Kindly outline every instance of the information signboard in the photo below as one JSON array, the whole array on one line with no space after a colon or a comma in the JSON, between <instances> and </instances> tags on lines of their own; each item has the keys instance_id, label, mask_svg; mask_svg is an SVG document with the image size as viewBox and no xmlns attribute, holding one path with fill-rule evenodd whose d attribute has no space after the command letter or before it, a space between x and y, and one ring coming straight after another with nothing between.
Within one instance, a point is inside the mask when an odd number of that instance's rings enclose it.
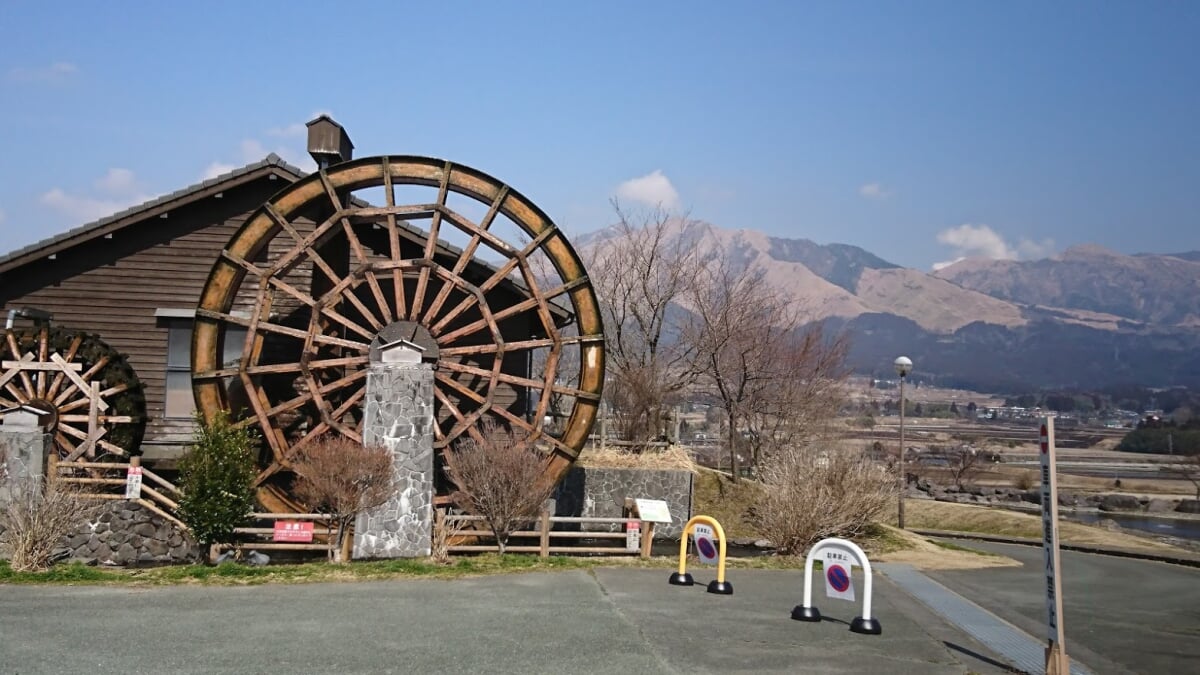
<instances>
[{"instance_id":1,"label":"information signboard","mask_svg":"<svg viewBox=\"0 0 1200 675\"><path fill-rule=\"evenodd\" d=\"M274 522L273 542L298 543L311 543L313 539L314 524L310 521L300 521L278 520Z\"/></svg>"},{"instance_id":2,"label":"information signboard","mask_svg":"<svg viewBox=\"0 0 1200 675\"><path fill-rule=\"evenodd\" d=\"M125 487L125 499L136 500L141 498L142 478L143 478L142 467L138 466L130 466L127 471L127 475Z\"/></svg>"},{"instance_id":3,"label":"information signboard","mask_svg":"<svg viewBox=\"0 0 1200 675\"><path fill-rule=\"evenodd\" d=\"M668 506L666 502L662 500L642 499L635 499L639 519L645 521L659 523L671 523L672 521Z\"/></svg>"}]
</instances>

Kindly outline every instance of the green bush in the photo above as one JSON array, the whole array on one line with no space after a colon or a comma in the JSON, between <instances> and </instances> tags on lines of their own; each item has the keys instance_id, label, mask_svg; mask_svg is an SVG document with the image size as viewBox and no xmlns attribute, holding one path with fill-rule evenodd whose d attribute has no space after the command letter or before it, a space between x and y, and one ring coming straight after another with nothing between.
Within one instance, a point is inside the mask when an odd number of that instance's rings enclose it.
<instances>
[{"instance_id":1,"label":"green bush","mask_svg":"<svg viewBox=\"0 0 1200 675\"><path fill-rule=\"evenodd\" d=\"M180 461L180 488L183 494L179 502L178 515L191 529L194 537L204 546L229 541L235 528L244 524L255 505L254 481L257 473L255 462L258 440L257 436L252 430L232 426L226 413L222 412L210 423L206 423L197 415L197 431L191 448Z\"/></svg>"}]
</instances>

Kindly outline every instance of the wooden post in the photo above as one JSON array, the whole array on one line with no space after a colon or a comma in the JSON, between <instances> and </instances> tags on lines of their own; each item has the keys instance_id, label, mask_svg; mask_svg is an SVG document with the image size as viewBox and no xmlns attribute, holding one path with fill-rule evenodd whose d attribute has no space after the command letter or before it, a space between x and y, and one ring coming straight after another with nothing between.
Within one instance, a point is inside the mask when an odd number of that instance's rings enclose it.
<instances>
[{"instance_id":1,"label":"wooden post","mask_svg":"<svg viewBox=\"0 0 1200 675\"><path fill-rule=\"evenodd\" d=\"M90 389L90 399L87 438L87 455L94 458L96 454L95 448L100 435L99 432L99 411L101 384L99 381L93 381L89 383Z\"/></svg>"},{"instance_id":2,"label":"wooden post","mask_svg":"<svg viewBox=\"0 0 1200 675\"><path fill-rule=\"evenodd\" d=\"M643 559L649 559L651 556L651 551L654 534L655 522L641 521L643 531L642 535L640 557Z\"/></svg>"},{"instance_id":3,"label":"wooden post","mask_svg":"<svg viewBox=\"0 0 1200 675\"><path fill-rule=\"evenodd\" d=\"M47 473L46 480L48 485L56 481L58 477L58 468L59 460L57 451L55 447L51 444L47 465Z\"/></svg>"},{"instance_id":4,"label":"wooden post","mask_svg":"<svg viewBox=\"0 0 1200 675\"><path fill-rule=\"evenodd\" d=\"M342 538L340 556L340 562L350 562L352 554L352 546L354 533L352 523L345 528L346 532L342 535L341 526L338 530L339 534Z\"/></svg>"},{"instance_id":5,"label":"wooden post","mask_svg":"<svg viewBox=\"0 0 1200 675\"><path fill-rule=\"evenodd\" d=\"M541 558L549 558L550 533L551 524L550 519L550 513L548 509L543 508L540 517L540 531L539 554Z\"/></svg>"},{"instance_id":6,"label":"wooden post","mask_svg":"<svg viewBox=\"0 0 1200 675\"><path fill-rule=\"evenodd\" d=\"M1042 487L1041 494L1043 525L1044 563L1046 591L1048 642L1045 652L1047 675L1070 675L1070 663L1065 649L1060 554L1058 539L1058 515L1056 461L1054 437L1054 417L1045 417L1042 421L1040 432Z\"/></svg>"}]
</instances>

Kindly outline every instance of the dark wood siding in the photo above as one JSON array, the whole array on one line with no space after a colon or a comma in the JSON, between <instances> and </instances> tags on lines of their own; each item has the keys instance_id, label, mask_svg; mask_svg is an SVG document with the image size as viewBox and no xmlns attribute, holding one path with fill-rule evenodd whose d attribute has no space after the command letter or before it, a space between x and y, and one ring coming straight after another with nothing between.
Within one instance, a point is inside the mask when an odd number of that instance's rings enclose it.
<instances>
[{"instance_id":1,"label":"dark wood siding","mask_svg":"<svg viewBox=\"0 0 1200 675\"><path fill-rule=\"evenodd\" d=\"M54 313L53 325L95 333L127 357L144 385L149 419L144 443L149 445L187 441L191 429L189 421L164 419L168 321L154 316L158 309L194 310L207 276L220 251L253 210L287 183L281 180L269 180L264 176L224 192L220 198L209 197L170 212L166 218L154 217L116 231L111 239L100 238L58 253L54 259L41 259L0 275L0 301L4 309L31 306Z\"/></svg>"}]
</instances>

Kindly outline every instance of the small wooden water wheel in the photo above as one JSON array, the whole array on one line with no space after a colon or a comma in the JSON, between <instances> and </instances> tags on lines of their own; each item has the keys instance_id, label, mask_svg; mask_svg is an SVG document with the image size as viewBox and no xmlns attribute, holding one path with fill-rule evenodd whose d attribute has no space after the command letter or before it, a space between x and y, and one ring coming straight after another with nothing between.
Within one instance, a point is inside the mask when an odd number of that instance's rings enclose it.
<instances>
[{"instance_id":1,"label":"small wooden water wheel","mask_svg":"<svg viewBox=\"0 0 1200 675\"><path fill-rule=\"evenodd\" d=\"M239 424L259 427L265 440L259 479L261 501L269 509L290 510L287 475L292 454L322 433L337 433L361 442L363 401L371 346L400 336L425 347L427 359L435 361L435 448L443 449L465 435L478 435L477 423L486 416L528 434L548 451L544 479L557 480L576 458L595 420L603 381L604 341L596 297L579 257L549 217L523 195L484 173L443 160L409 156L362 158L322 170L286 188L255 212L228 244L210 274L197 311L193 348L193 382L199 408L210 418L225 409L242 414ZM221 362L227 338L245 334L240 362Z\"/></svg>"},{"instance_id":2,"label":"small wooden water wheel","mask_svg":"<svg viewBox=\"0 0 1200 675\"><path fill-rule=\"evenodd\" d=\"M43 428L53 435L56 453L62 461L115 459L137 453L145 428L145 401L138 378L123 356L95 335L43 326L35 329L14 329L5 331L0 353L0 417L21 410L35 412L43 421Z\"/></svg>"}]
</instances>

